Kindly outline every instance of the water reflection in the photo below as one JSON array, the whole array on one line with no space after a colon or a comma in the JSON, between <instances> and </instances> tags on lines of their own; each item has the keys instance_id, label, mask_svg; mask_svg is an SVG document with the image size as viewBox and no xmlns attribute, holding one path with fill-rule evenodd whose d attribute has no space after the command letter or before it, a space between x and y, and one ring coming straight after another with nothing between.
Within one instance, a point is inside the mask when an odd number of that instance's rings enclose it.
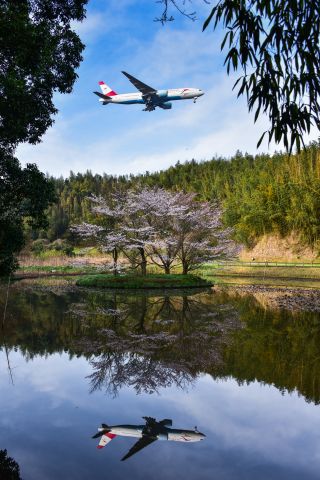
<instances>
[{"instance_id":1,"label":"water reflection","mask_svg":"<svg viewBox=\"0 0 320 480\"><path fill-rule=\"evenodd\" d=\"M165 387L175 386L186 389L201 373L208 373L214 378L235 378L239 384L257 381L275 386L282 392L296 390L308 400L316 403L320 403L320 316L311 312L294 313L283 310L272 310L252 296L231 294L227 292L211 293L204 292L191 295L187 292L134 294L94 291L47 291L13 289L10 293L5 334L0 331L0 342L7 353L18 347L28 361L37 355L46 356L58 352L67 352L70 358L82 356L90 362L92 370L88 377L91 391L101 389L114 396L124 387L133 387L137 393L156 392Z\"/></svg>"},{"instance_id":2,"label":"water reflection","mask_svg":"<svg viewBox=\"0 0 320 480\"><path fill-rule=\"evenodd\" d=\"M13 370L11 366L9 355L9 351L6 340L6 329L5 322L3 322L1 326L1 332L2 344L2 348L4 349L6 360L7 365L7 369L11 384L14 385L13 374ZM1 348L0 350L1 352Z\"/></svg>"},{"instance_id":3,"label":"water reflection","mask_svg":"<svg viewBox=\"0 0 320 480\"><path fill-rule=\"evenodd\" d=\"M2 450L0 450L0 479L3 480L21 480L20 473L20 469L19 465L12 457L8 456L6 448Z\"/></svg>"},{"instance_id":4,"label":"water reflection","mask_svg":"<svg viewBox=\"0 0 320 480\"><path fill-rule=\"evenodd\" d=\"M152 417L145 416L141 418L145 419L145 423L141 425L130 425L126 424L122 425L116 425L110 426L103 424L98 429L98 433L93 436L92 439L100 438L97 448L102 449L113 439L118 436L139 438L126 455L121 460L123 461L134 455L157 440L163 440L179 442L197 442L202 440L206 437L204 434L198 431L196 426L194 430L176 429L169 428L172 426L172 419L165 419L158 421Z\"/></svg>"},{"instance_id":5,"label":"water reflection","mask_svg":"<svg viewBox=\"0 0 320 480\"><path fill-rule=\"evenodd\" d=\"M228 291L202 292L192 295L187 292L154 292L147 295L79 290L24 290L15 285L10 292L5 333L0 331L0 346L5 344L14 375L14 387L8 376L5 349L0 352L0 441L23 467L23 478L35 480L54 480L61 478L84 480L108 475L117 480L129 477L135 480L142 478L166 479L221 478L255 480L267 480L271 478L315 480L319 475L320 462L318 453L320 424L319 408L295 394L282 396L279 392L296 391L310 402L319 403L320 343L319 315L312 313L293 313L268 308L267 304L249 295L232 294ZM110 444L101 455L90 436L98 422L120 420L128 426L146 412L158 419L172 416L177 426L196 426L207 435L206 441L187 446L182 442L157 442L135 455L127 462L119 462L118 448L129 453L134 440L124 437ZM144 394L158 390L161 395ZM195 387L183 390L192 382ZM94 394L89 394L89 388L95 389Z\"/></svg>"},{"instance_id":6,"label":"water reflection","mask_svg":"<svg viewBox=\"0 0 320 480\"><path fill-rule=\"evenodd\" d=\"M120 389L126 386L133 387L137 393L153 393L162 388L174 385L180 388L185 388L203 371L210 365L216 367L222 364L223 347L226 343L231 330L238 329L241 325L235 310L231 305L216 305L213 312L200 296L177 296L149 297L144 295L118 298L114 293L111 305L101 308L96 306L96 297L93 304L73 305L71 309L72 315L76 316L81 312L84 324L89 329L88 333L83 335L78 345L81 351L90 356L90 363L94 371L89 377L92 392L98 389L105 389L108 394L117 395ZM92 329L92 325L100 324L103 320L103 327Z\"/></svg>"}]
</instances>

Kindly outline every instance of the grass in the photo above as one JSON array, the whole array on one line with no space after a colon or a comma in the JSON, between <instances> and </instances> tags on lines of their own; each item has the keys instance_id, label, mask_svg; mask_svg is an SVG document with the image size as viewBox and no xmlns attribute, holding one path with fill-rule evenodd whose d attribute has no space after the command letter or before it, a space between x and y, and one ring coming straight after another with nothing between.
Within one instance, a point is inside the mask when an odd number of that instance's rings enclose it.
<instances>
[{"instance_id":1,"label":"grass","mask_svg":"<svg viewBox=\"0 0 320 480\"><path fill-rule=\"evenodd\" d=\"M215 285L265 285L277 287L285 286L290 287L320 288L320 271L319 264L310 264L276 263L233 262L208 263L201 266L195 273L209 280L213 280Z\"/></svg>"},{"instance_id":2,"label":"grass","mask_svg":"<svg viewBox=\"0 0 320 480\"><path fill-rule=\"evenodd\" d=\"M44 257L27 254L24 254L19 256L19 267L15 274L15 277L20 278L39 276L57 276L58 274L65 275L85 274L102 273L107 271L107 265L110 261L110 256L74 256L70 257L64 255Z\"/></svg>"},{"instance_id":3,"label":"grass","mask_svg":"<svg viewBox=\"0 0 320 480\"><path fill-rule=\"evenodd\" d=\"M305 288L320 289L320 279L307 279L285 278L278 278L274 277L270 278L256 277L226 276L220 275L222 276L209 276L205 277L209 280L212 279L215 286L259 286L277 287L300 288Z\"/></svg>"},{"instance_id":4,"label":"grass","mask_svg":"<svg viewBox=\"0 0 320 480\"><path fill-rule=\"evenodd\" d=\"M90 265L82 266L70 266L66 265L62 266L47 266L43 265L41 266L31 266L20 268L13 274L13 279L18 280L29 278L37 278L56 277L60 276L63 277L68 276L85 275L101 273L105 270L101 267L89 266Z\"/></svg>"},{"instance_id":5,"label":"grass","mask_svg":"<svg viewBox=\"0 0 320 480\"><path fill-rule=\"evenodd\" d=\"M319 266L310 264L308 265L286 264L253 264L243 263L244 264L238 263L205 264L196 272L205 277L211 276L220 277L257 277L261 279L271 278L286 279L313 279L320 280L320 270Z\"/></svg>"},{"instance_id":6,"label":"grass","mask_svg":"<svg viewBox=\"0 0 320 480\"><path fill-rule=\"evenodd\" d=\"M73 251L76 256L86 256L101 257L106 255L104 254L102 254L97 247L74 247Z\"/></svg>"},{"instance_id":7,"label":"grass","mask_svg":"<svg viewBox=\"0 0 320 480\"><path fill-rule=\"evenodd\" d=\"M76 281L76 285L80 286L89 287L111 288L132 289L148 289L157 288L161 289L172 288L180 288L209 287L213 285L212 281L207 280L193 275L181 275L149 274L145 276L131 275L121 275L117 276L102 274L97 274L95 275L83 276Z\"/></svg>"},{"instance_id":8,"label":"grass","mask_svg":"<svg viewBox=\"0 0 320 480\"><path fill-rule=\"evenodd\" d=\"M34 273L32 272L41 273L80 273L97 273L97 267L93 266L86 265L82 266L82 265L78 266L66 265L55 266L47 265L41 265L37 266L36 265L32 266L24 267L17 270L18 275L20 270L27 273Z\"/></svg>"}]
</instances>

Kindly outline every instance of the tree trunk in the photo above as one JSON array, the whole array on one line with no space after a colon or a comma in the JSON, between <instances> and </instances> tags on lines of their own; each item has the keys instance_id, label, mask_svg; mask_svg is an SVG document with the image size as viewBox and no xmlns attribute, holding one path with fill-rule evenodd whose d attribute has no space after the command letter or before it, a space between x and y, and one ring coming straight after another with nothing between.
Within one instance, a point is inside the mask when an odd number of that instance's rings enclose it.
<instances>
[{"instance_id":1,"label":"tree trunk","mask_svg":"<svg viewBox=\"0 0 320 480\"><path fill-rule=\"evenodd\" d=\"M140 313L139 322L137 325L137 330L136 330L138 334L146 334L145 323L145 321L147 313L147 297L143 295L141 298L141 304L139 309Z\"/></svg>"},{"instance_id":2,"label":"tree trunk","mask_svg":"<svg viewBox=\"0 0 320 480\"><path fill-rule=\"evenodd\" d=\"M189 266L187 262L183 261L182 264L182 273L183 275L187 275L189 270Z\"/></svg>"},{"instance_id":3,"label":"tree trunk","mask_svg":"<svg viewBox=\"0 0 320 480\"><path fill-rule=\"evenodd\" d=\"M117 248L114 248L112 253L113 259L113 274L116 275L117 275L118 272L117 269L118 253Z\"/></svg>"},{"instance_id":4,"label":"tree trunk","mask_svg":"<svg viewBox=\"0 0 320 480\"><path fill-rule=\"evenodd\" d=\"M189 301L187 296L183 296L182 299L183 303L182 304L182 330L184 330L185 325L187 322L187 316L190 309Z\"/></svg>"},{"instance_id":5,"label":"tree trunk","mask_svg":"<svg viewBox=\"0 0 320 480\"><path fill-rule=\"evenodd\" d=\"M166 274L170 274L170 266L168 265L164 265L165 273Z\"/></svg>"},{"instance_id":6,"label":"tree trunk","mask_svg":"<svg viewBox=\"0 0 320 480\"><path fill-rule=\"evenodd\" d=\"M187 256L184 250L184 246L182 244L181 251L181 257L180 257L182 264L182 274L185 275L188 273L189 267L188 263L186 258Z\"/></svg>"},{"instance_id":7,"label":"tree trunk","mask_svg":"<svg viewBox=\"0 0 320 480\"><path fill-rule=\"evenodd\" d=\"M147 263L144 248L141 247L138 249L141 257L141 272L144 277L147 273Z\"/></svg>"}]
</instances>

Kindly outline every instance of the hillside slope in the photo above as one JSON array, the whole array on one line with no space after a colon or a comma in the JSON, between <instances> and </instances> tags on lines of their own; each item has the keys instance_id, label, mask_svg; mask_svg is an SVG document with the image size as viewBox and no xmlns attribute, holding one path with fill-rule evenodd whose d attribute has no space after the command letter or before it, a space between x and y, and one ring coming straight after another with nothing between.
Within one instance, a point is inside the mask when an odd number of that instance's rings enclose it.
<instances>
[{"instance_id":1,"label":"hillside slope","mask_svg":"<svg viewBox=\"0 0 320 480\"><path fill-rule=\"evenodd\" d=\"M240 254L240 260L245 261L260 261L277 262L281 261L286 262L311 262L320 261L319 253L318 249L303 244L298 233L291 233L291 235L282 238L277 234L267 234L262 236L253 248L244 248Z\"/></svg>"}]
</instances>

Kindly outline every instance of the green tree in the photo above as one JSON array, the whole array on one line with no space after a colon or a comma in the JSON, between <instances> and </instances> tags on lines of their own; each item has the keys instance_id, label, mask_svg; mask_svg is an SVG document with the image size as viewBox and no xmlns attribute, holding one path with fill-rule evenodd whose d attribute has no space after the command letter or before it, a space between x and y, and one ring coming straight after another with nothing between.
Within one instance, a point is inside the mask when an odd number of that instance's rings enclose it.
<instances>
[{"instance_id":1,"label":"green tree","mask_svg":"<svg viewBox=\"0 0 320 480\"><path fill-rule=\"evenodd\" d=\"M24 241L22 233L22 226L26 218L34 227L43 227L45 223L44 211L53 200L53 190L48 181L35 165L29 165L23 170L14 156L15 147L21 142L38 143L45 132L53 123L53 116L57 111L52 100L54 92L70 93L77 77L76 70L82 60L81 53L84 47L79 37L71 28L71 22L83 20L85 13L84 7L88 0L22 0L18 2L14 0L3 0L0 4L0 187L0 274L6 274L17 266L14 254L22 248Z\"/></svg>"},{"instance_id":2,"label":"green tree","mask_svg":"<svg viewBox=\"0 0 320 480\"><path fill-rule=\"evenodd\" d=\"M24 244L24 234L23 230L24 222L26 222L33 227L38 228L46 226L46 220L45 211L48 206L55 198L54 187L52 183L39 171L35 165L29 164L22 170L18 160L11 155L2 154L0 165L0 274L5 275L11 272L17 265L15 254L20 251Z\"/></svg>"}]
</instances>

